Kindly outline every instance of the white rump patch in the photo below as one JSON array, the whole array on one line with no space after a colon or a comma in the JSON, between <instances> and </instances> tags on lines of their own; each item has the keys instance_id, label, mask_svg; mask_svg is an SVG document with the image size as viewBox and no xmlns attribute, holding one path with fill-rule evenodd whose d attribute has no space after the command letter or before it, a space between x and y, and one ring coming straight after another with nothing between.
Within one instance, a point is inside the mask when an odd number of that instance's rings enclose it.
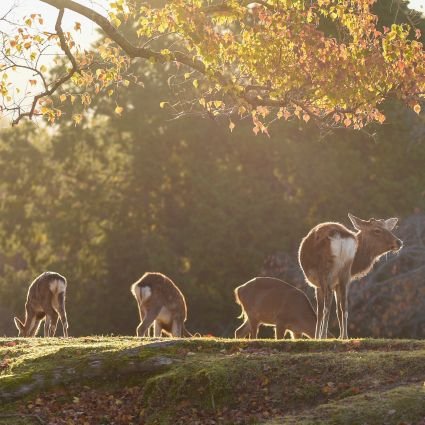
<instances>
[{"instance_id":1,"label":"white rump patch","mask_svg":"<svg viewBox=\"0 0 425 425\"><path fill-rule=\"evenodd\" d=\"M138 283L134 283L131 287L131 291L132 293L139 303L141 303L147 300L151 295L151 288L148 286L139 287Z\"/></svg>"},{"instance_id":2,"label":"white rump patch","mask_svg":"<svg viewBox=\"0 0 425 425\"><path fill-rule=\"evenodd\" d=\"M52 293L57 294L62 293L66 291L66 284L63 280L57 279L52 281L49 284L49 288Z\"/></svg>"},{"instance_id":3,"label":"white rump patch","mask_svg":"<svg viewBox=\"0 0 425 425\"><path fill-rule=\"evenodd\" d=\"M348 263L351 263L354 259L357 247L357 241L352 237L341 237L341 235L337 233L332 237L330 237L330 247L332 256L334 257L336 270L339 270Z\"/></svg>"},{"instance_id":4,"label":"white rump patch","mask_svg":"<svg viewBox=\"0 0 425 425\"><path fill-rule=\"evenodd\" d=\"M140 289L140 293L142 300L142 301L146 301L151 295L151 288L149 286L145 286L141 288Z\"/></svg>"}]
</instances>

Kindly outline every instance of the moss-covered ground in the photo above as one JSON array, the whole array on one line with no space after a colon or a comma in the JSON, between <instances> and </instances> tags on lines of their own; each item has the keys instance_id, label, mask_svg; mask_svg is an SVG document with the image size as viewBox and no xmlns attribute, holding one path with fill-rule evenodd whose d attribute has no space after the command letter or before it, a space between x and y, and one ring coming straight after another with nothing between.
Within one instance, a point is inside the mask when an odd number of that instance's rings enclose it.
<instances>
[{"instance_id":1,"label":"moss-covered ground","mask_svg":"<svg viewBox=\"0 0 425 425\"><path fill-rule=\"evenodd\" d=\"M232 340L205 338L162 340L115 337L91 337L75 339L0 339L0 425L41 424L90 424L266 424L352 424L425 425L425 341L387 340L312 341Z\"/></svg>"}]
</instances>

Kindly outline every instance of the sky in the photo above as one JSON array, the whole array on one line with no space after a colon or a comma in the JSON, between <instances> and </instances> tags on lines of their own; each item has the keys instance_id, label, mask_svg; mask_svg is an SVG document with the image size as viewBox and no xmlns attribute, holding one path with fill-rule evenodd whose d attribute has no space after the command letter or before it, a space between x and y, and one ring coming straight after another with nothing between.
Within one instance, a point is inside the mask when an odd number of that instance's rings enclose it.
<instances>
[{"instance_id":1,"label":"sky","mask_svg":"<svg viewBox=\"0 0 425 425\"><path fill-rule=\"evenodd\" d=\"M409 4L412 9L416 9L425 13L425 0L411 0Z\"/></svg>"}]
</instances>

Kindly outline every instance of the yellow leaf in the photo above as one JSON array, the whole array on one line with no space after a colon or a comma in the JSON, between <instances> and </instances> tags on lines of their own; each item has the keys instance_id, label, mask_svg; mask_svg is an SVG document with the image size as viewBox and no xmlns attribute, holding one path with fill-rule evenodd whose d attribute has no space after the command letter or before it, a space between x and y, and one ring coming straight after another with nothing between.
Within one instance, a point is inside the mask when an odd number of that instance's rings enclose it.
<instances>
[{"instance_id":1,"label":"yellow leaf","mask_svg":"<svg viewBox=\"0 0 425 425\"><path fill-rule=\"evenodd\" d=\"M115 112L116 114L121 115L123 111L123 107L117 106L116 105Z\"/></svg>"},{"instance_id":2,"label":"yellow leaf","mask_svg":"<svg viewBox=\"0 0 425 425\"><path fill-rule=\"evenodd\" d=\"M119 19L115 16L112 18L111 19L112 23L118 28L121 24L121 20Z\"/></svg>"},{"instance_id":3,"label":"yellow leaf","mask_svg":"<svg viewBox=\"0 0 425 425\"><path fill-rule=\"evenodd\" d=\"M421 106L419 104L415 104L413 108L413 109L418 115L421 111Z\"/></svg>"},{"instance_id":4,"label":"yellow leaf","mask_svg":"<svg viewBox=\"0 0 425 425\"><path fill-rule=\"evenodd\" d=\"M195 79L193 82L193 86L196 88L198 88L199 84L198 80Z\"/></svg>"},{"instance_id":5,"label":"yellow leaf","mask_svg":"<svg viewBox=\"0 0 425 425\"><path fill-rule=\"evenodd\" d=\"M238 112L241 116L242 115L246 112L246 108L242 105L240 107L239 105Z\"/></svg>"},{"instance_id":6,"label":"yellow leaf","mask_svg":"<svg viewBox=\"0 0 425 425\"><path fill-rule=\"evenodd\" d=\"M75 125L78 125L82 120L82 115L80 114L74 114L72 117L72 118L75 123Z\"/></svg>"},{"instance_id":7,"label":"yellow leaf","mask_svg":"<svg viewBox=\"0 0 425 425\"><path fill-rule=\"evenodd\" d=\"M65 94L61 94L60 97L60 101L63 102L66 100L67 96Z\"/></svg>"},{"instance_id":8,"label":"yellow leaf","mask_svg":"<svg viewBox=\"0 0 425 425\"><path fill-rule=\"evenodd\" d=\"M230 120L229 128L231 132L232 132L235 127L235 124L231 121Z\"/></svg>"}]
</instances>

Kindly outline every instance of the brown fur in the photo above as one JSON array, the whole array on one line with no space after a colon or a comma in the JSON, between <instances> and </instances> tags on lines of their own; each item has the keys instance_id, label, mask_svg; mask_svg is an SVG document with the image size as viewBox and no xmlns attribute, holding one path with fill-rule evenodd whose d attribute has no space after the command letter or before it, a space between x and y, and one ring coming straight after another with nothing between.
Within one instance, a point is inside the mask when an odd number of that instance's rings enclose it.
<instances>
[{"instance_id":1,"label":"brown fur","mask_svg":"<svg viewBox=\"0 0 425 425\"><path fill-rule=\"evenodd\" d=\"M304 335L310 338L314 337L316 322L316 315L306 295L299 289L279 279L267 277L257 277L236 288L234 292L236 301L242 308L242 317L246 318L244 322L235 332L235 338L243 338L247 336L251 338L257 338L259 325L263 324L275 326L275 335L276 339L283 338L286 332L290 332L292 338L300 338Z\"/></svg>"},{"instance_id":2,"label":"brown fur","mask_svg":"<svg viewBox=\"0 0 425 425\"><path fill-rule=\"evenodd\" d=\"M384 254L390 251L397 251L402 248L402 243L391 231L397 223L397 219L379 220L371 219L367 221L348 215L357 231L355 234L340 223L322 223L313 228L301 242L299 250L299 262L308 283L315 288L317 303L317 320L315 338L326 338L331 303L333 291L336 301L336 308L341 338L348 338L347 329L348 305L347 296L348 286L352 279L360 277L368 273L379 258ZM348 251L354 255L347 255ZM332 252L333 248L338 252Z\"/></svg>"},{"instance_id":3,"label":"brown fur","mask_svg":"<svg viewBox=\"0 0 425 425\"><path fill-rule=\"evenodd\" d=\"M64 338L68 336L68 325L65 307L65 294L67 281L64 277L57 273L51 272L44 272L31 283L28 290L27 299L25 306L25 323L23 323L16 317L14 318L15 324L19 332L19 336L28 337L33 337L37 334L41 320L45 319L44 334L45 337L52 337L55 335L58 319L60 317L63 329ZM58 290L58 286L63 287L64 291Z\"/></svg>"},{"instance_id":4,"label":"brown fur","mask_svg":"<svg viewBox=\"0 0 425 425\"><path fill-rule=\"evenodd\" d=\"M154 335L159 337L162 331L169 335L176 337L181 337L187 333L184 324L187 314L185 298L179 289L170 278L160 273L147 272L140 279L131 286L131 290L138 304L140 319L140 323L137 328L136 332L137 336L147 336L150 327L154 322Z\"/></svg>"}]
</instances>

